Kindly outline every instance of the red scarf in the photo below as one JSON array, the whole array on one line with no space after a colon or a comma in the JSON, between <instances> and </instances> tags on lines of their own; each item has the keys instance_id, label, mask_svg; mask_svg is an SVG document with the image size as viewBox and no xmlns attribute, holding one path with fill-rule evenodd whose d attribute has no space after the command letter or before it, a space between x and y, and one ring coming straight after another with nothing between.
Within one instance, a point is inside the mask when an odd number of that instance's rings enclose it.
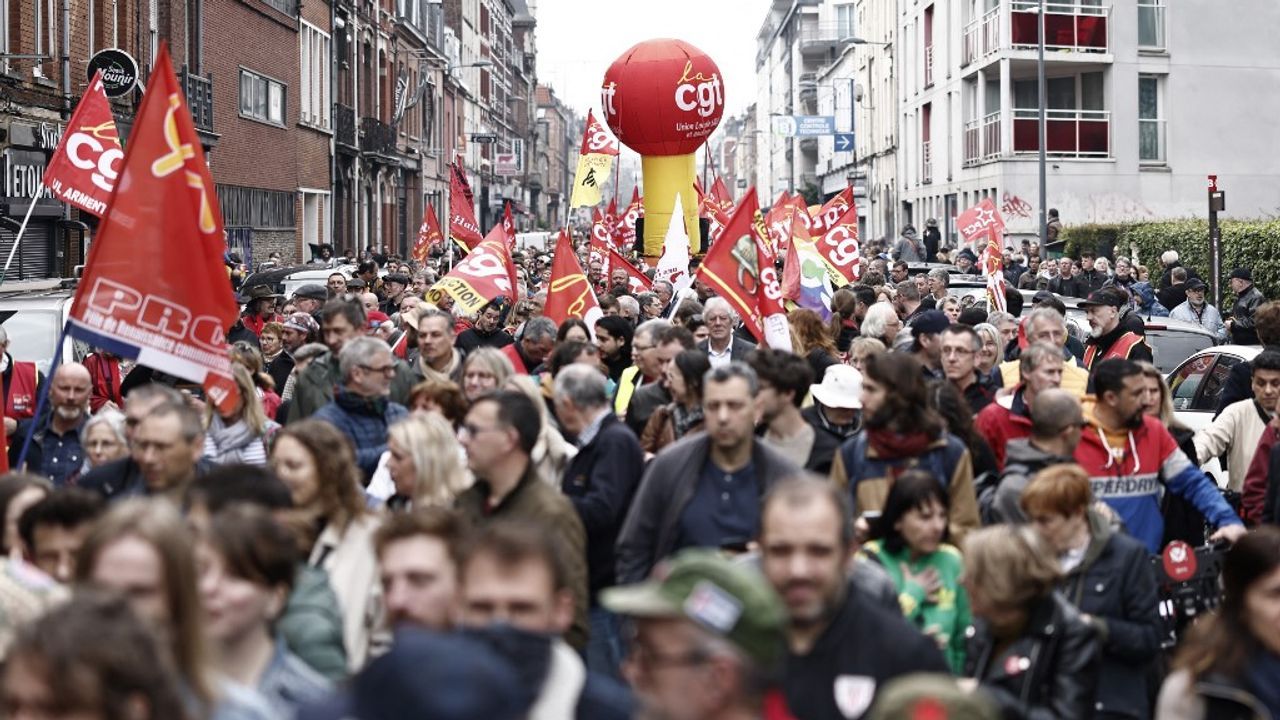
<instances>
[{"instance_id":1,"label":"red scarf","mask_svg":"<svg viewBox=\"0 0 1280 720\"><path fill-rule=\"evenodd\" d=\"M868 429L868 439L870 446L881 459L897 459L917 457L923 454L936 439L923 432L900 434L887 429Z\"/></svg>"}]
</instances>

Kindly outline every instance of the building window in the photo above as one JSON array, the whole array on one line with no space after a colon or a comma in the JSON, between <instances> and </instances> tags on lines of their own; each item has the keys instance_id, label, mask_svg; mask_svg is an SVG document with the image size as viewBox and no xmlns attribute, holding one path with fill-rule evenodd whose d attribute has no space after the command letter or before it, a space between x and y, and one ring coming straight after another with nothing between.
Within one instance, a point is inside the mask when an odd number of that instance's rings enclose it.
<instances>
[{"instance_id":1,"label":"building window","mask_svg":"<svg viewBox=\"0 0 1280 720\"><path fill-rule=\"evenodd\" d=\"M1140 48L1161 50L1165 49L1165 5L1164 0L1138 0L1137 4L1138 12L1138 25L1139 31L1138 44Z\"/></svg>"},{"instance_id":2,"label":"building window","mask_svg":"<svg viewBox=\"0 0 1280 720\"><path fill-rule=\"evenodd\" d=\"M300 96L299 123L325 130L330 130L331 85L330 81L331 59L330 38L328 34L303 21L299 35L301 51Z\"/></svg>"},{"instance_id":3,"label":"building window","mask_svg":"<svg viewBox=\"0 0 1280 720\"><path fill-rule=\"evenodd\" d=\"M1156 75L1139 75L1138 107L1139 113L1139 160L1144 163L1166 163L1166 131L1161 94L1161 77Z\"/></svg>"},{"instance_id":4,"label":"building window","mask_svg":"<svg viewBox=\"0 0 1280 720\"><path fill-rule=\"evenodd\" d=\"M854 27L854 5L850 4L844 4L835 6L837 22L837 38L843 39L847 38L851 38L855 36Z\"/></svg>"},{"instance_id":5,"label":"building window","mask_svg":"<svg viewBox=\"0 0 1280 720\"><path fill-rule=\"evenodd\" d=\"M284 84L249 70L242 68L240 72L240 115L256 120L282 126L286 123L285 88Z\"/></svg>"}]
</instances>

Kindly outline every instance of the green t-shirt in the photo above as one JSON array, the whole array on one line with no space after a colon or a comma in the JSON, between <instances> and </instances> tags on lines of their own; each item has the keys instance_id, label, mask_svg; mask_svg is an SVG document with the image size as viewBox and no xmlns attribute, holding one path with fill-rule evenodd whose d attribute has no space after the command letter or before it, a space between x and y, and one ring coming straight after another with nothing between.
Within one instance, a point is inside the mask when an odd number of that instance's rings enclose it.
<instances>
[{"instance_id":1,"label":"green t-shirt","mask_svg":"<svg viewBox=\"0 0 1280 720\"><path fill-rule=\"evenodd\" d=\"M937 641L953 671L957 673L963 672L966 639L965 632L971 623L970 602L960 580L963 564L961 553L952 545L944 544L932 554L911 560L909 549L904 548L898 553L889 553L878 539L865 544L862 550L882 565L894 582L899 592L899 601L904 617ZM903 570L905 564L913 576L933 567L938 574L942 584L935 602L927 601L925 589L916 582L907 582Z\"/></svg>"}]
</instances>

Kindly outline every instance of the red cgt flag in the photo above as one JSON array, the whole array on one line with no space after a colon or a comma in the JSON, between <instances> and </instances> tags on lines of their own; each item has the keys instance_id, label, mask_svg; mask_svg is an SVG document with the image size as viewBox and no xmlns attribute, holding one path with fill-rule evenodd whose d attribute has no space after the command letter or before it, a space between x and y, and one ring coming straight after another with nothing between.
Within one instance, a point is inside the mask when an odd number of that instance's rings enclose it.
<instances>
[{"instance_id":1,"label":"red cgt flag","mask_svg":"<svg viewBox=\"0 0 1280 720\"><path fill-rule=\"evenodd\" d=\"M818 237L827 229L833 225L841 222L846 213L854 204L852 188L847 186L844 190L829 200L811 219L809 223L810 232L813 237Z\"/></svg>"},{"instance_id":2,"label":"red cgt flag","mask_svg":"<svg viewBox=\"0 0 1280 720\"><path fill-rule=\"evenodd\" d=\"M857 281L861 275L861 256L858 231L856 206L850 203L836 221L831 223L819 234L814 235L816 248L830 266L836 269L844 279L846 284Z\"/></svg>"},{"instance_id":3,"label":"red cgt flag","mask_svg":"<svg viewBox=\"0 0 1280 720\"><path fill-rule=\"evenodd\" d=\"M483 240L474 213L474 201L473 194L466 176L461 156L458 156L451 166L450 210L449 227L450 237L468 252Z\"/></svg>"},{"instance_id":4,"label":"red cgt flag","mask_svg":"<svg viewBox=\"0 0 1280 720\"><path fill-rule=\"evenodd\" d=\"M620 217L614 231L615 246L622 250L633 245L635 241L635 229L637 220L644 216L644 209L638 187L633 187L632 199Z\"/></svg>"},{"instance_id":5,"label":"red cgt flag","mask_svg":"<svg viewBox=\"0 0 1280 720\"><path fill-rule=\"evenodd\" d=\"M751 191L747 193L721 234L706 254L695 276L700 278L735 309L748 329L756 339L763 342L764 334L757 294L761 278L759 269L760 257L755 234L755 217L759 211L755 193Z\"/></svg>"},{"instance_id":6,"label":"red cgt flag","mask_svg":"<svg viewBox=\"0 0 1280 720\"><path fill-rule=\"evenodd\" d=\"M595 322L603 315L596 297L574 252L573 246L568 234L561 230L557 238L553 259L551 279L543 314L559 325L571 318L581 318L593 332Z\"/></svg>"},{"instance_id":7,"label":"red cgt flag","mask_svg":"<svg viewBox=\"0 0 1280 720\"><path fill-rule=\"evenodd\" d=\"M117 130L103 87L100 70L95 76L68 123L67 129L42 177L43 184L49 187L56 198L99 217L104 215L120 171L120 164L124 156Z\"/></svg>"},{"instance_id":8,"label":"red cgt flag","mask_svg":"<svg viewBox=\"0 0 1280 720\"><path fill-rule=\"evenodd\" d=\"M129 140L118 182L92 248L70 312L68 332L88 343L189 381L201 383L209 399L224 413L232 412L239 399L226 348L225 331L235 320L239 311L222 260L225 237L212 179L166 47L161 47Z\"/></svg>"},{"instance_id":9,"label":"red cgt flag","mask_svg":"<svg viewBox=\"0 0 1280 720\"><path fill-rule=\"evenodd\" d=\"M432 205L426 204L424 211L424 215L417 238L411 252L412 259L420 264L426 261L431 250L443 242L443 236Z\"/></svg>"},{"instance_id":10,"label":"red cgt flag","mask_svg":"<svg viewBox=\"0 0 1280 720\"><path fill-rule=\"evenodd\" d=\"M515 298L516 288L516 277L504 231L500 224L495 226L487 237L471 249L468 255L455 265L451 271L437 282L427 293L427 300L437 303L442 295L447 294L453 298L463 314L475 314L497 297Z\"/></svg>"}]
</instances>

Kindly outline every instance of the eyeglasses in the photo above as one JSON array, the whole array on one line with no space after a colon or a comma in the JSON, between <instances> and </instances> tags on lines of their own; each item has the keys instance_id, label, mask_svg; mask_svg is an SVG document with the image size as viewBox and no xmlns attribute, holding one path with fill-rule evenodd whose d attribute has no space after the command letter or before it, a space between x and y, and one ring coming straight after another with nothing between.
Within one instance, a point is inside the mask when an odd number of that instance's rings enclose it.
<instances>
[{"instance_id":1,"label":"eyeglasses","mask_svg":"<svg viewBox=\"0 0 1280 720\"><path fill-rule=\"evenodd\" d=\"M396 366L394 363L384 366L378 367L362 364L357 366L366 371L383 375L386 377L392 377L396 371Z\"/></svg>"},{"instance_id":2,"label":"eyeglasses","mask_svg":"<svg viewBox=\"0 0 1280 720\"><path fill-rule=\"evenodd\" d=\"M633 344L632 348L633 352L637 353L642 352L653 349L657 346L655 345L645 345Z\"/></svg>"}]
</instances>

